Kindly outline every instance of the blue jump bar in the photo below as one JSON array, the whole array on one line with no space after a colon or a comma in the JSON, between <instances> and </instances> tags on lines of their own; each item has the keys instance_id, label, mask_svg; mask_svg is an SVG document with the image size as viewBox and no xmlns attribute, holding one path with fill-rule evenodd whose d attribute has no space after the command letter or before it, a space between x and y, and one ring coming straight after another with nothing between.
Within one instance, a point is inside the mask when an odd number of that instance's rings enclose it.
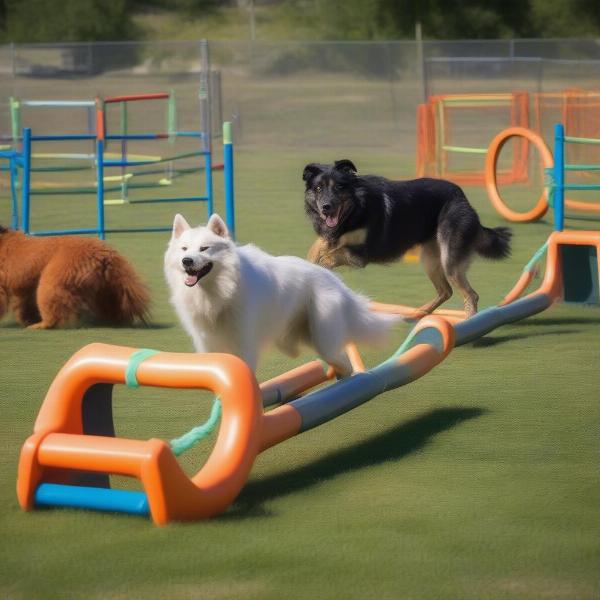
<instances>
[{"instance_id":1,"label":"blue jump bar","mask_svg":"<svg viewBox=\"0 0 600 600\"><path fill-rule=\"evenodd\" d=\"M28 234L36 236L43 236L66 235L89 234L99 235L101 232L99 229L96 228L92 229L85 229L63 230L53 230L33 232L29 231Z\"/></svg>"},{"instance_id":2,"label":"blue jump bar","mask_svg":"<svg viewBox=\"0 0 600 600\"><path fill-rule=\"evenodd\" d=\"M104 160L102 164L106 167L115 167L136 166L149 165L154 164L159 161L130 161Z\"/></svg>"},{"instance_id":3,"label":"blue jump bar","mask_svg":"<svg viewBox=\"0 0 600 600\"><path fill-rule=\"evenodd\" d=\"M132 228L122 228L104 229L105 233L142 233L163 232L172 231L172 225L168 226L162 227L154 227Z\"/></svg>"},{"instance_id":4,"label":"blue jump bar","mask_svg":"<svg viewBox=\"0 0 600 600\"><path fill-rule=\"evenodd\" d=\"M77 140L96 140L96 135L90 134L69 134L67 135L53 135L31 136L31 141L54 141Z\"/></svg>"},{"instance_id":5,"label":"blue jump bar","mask_svg":"<svg viewBox=\"0 0 600 600\"><path fill-rule=\"evenodd\" d=\"M39 506L57 506L79 508L85 508L93 510L120 512L145 516L149 515L149 507L147 497L144 492L80 486L45 483L38 485L35 495L35 503Z\"/></svg>"}]
</instances>

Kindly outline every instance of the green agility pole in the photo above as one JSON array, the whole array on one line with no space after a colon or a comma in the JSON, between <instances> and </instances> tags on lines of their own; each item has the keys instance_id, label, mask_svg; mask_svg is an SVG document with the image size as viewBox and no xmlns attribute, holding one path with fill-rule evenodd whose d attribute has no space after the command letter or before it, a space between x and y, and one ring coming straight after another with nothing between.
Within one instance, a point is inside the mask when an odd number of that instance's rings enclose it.
<instances>
[{"instance_id":1,"label":"green agility pole","mask_svg":"<svg viewBox=\"0 0 600 600\"><path fill-rule=\"evenodd\" d=\"M20 104L18 100L13 97L10 97L10 104L11 126L11 132L13 143L14 143L19 139L21 130L21 121Z\"/></svg>"}]
</instances>

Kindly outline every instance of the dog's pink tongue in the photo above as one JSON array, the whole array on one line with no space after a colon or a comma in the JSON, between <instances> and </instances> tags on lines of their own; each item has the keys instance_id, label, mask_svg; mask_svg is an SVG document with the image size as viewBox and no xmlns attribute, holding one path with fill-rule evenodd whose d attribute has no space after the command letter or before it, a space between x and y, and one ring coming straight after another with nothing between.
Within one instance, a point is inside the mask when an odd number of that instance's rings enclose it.
<instances>
[{"instance_id":1,"label":"dog's pink tongue","mask_svg":"<svg viewBox=\"0 0 600 600\"><path fill-rule=\"evenodd\" d=\"M335 227L337 225L338 221L338 216L336 215L334 216L327 216L326 218L326 222L327 226L331 227Z\"/></svg>"},{"instance_id":2,"label":"dog's pink tongue","mask_svg":"<svg viewBox=\"0 0 600 600\"><path fill-rule=\"evenodd\" d=\"M184 280L185 285L189 287L191 287L195 285L198 281L199 277L195 274L193 275L187 274Z\"/></svg>"}]
</instances>

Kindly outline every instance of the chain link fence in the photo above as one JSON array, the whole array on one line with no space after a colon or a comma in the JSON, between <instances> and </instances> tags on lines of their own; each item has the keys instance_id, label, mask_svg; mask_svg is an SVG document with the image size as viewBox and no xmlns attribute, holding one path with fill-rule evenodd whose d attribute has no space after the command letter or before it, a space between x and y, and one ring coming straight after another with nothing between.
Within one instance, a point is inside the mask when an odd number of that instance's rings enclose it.
<instances>
[{"instance_id":1,"label":"chain link fence","mask_svg":"<svg viewBox=\"0 0 600 600\"><path fill-rule=\"evenodd\" d=\"M592 89L600 87L600 40L494 40L490 41L362 42L210 42L212 132L217 135L222 119L234 119L238 143L251 147L369 147L392 148L401 153L414 153L416 104L435 94L502 92L557 92L574 87ZM10 97L29 100L50 99L92 100L97 96L176 91L179 128L199 128L198 94L202 63L199 42L108 43L12 45L0 47L0 133L7 139L11 132ZM68 111L49 113L41 109L23 115L24 122L40 133L50 126L67 133L87 125L83 119ZM160 128L164 107L146 105L138 119Z\"/></svg>"}]
</instances>

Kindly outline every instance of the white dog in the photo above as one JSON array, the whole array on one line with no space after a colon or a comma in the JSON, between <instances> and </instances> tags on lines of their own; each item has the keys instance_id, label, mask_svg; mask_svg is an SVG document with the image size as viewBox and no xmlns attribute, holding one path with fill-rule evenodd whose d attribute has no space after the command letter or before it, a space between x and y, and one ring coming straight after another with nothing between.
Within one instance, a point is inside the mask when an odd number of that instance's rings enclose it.
<instances>
[{"instance_id":1,"label":"white dog","mask_svg":"<svg viewBox=\"0 0 600 600\"><path fill-rule=\"evenodd\" d=\"M271 342L288 355L297 355L300 342L313 346L320 356L342 376L351 375L352 368L343 347L350 342L380 342L399 318L370 312L367 299L354 293L334 273L299 258L290 256L273 257L253 245L238 246L230 239L226 225L218 215L212 215L206 226L191 228L183 217L177 213L174 220L172 234L165 257L165 273L171 292L171 301L185 329L191 337L197 352L223 352L238 355L255 371L260 353Z\"/></svg>"}]
</instances>

